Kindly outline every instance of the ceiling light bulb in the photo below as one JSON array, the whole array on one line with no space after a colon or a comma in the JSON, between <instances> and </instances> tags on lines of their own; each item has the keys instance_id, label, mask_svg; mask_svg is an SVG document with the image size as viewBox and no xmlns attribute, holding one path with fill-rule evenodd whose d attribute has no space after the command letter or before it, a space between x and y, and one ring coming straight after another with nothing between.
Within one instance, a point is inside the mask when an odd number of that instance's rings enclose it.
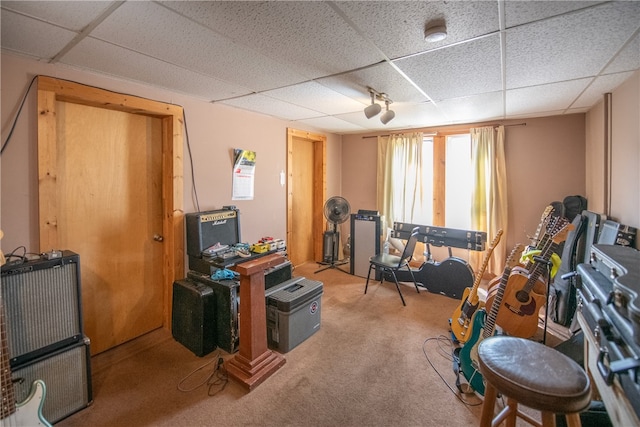
<instances>
[{"instance_id":1,"label":"ceiling light bulb","mask_svg":"<svg viewBox=\"0 0 640 427\"><path fill-rule=\"evenodd\" d=\"M371 99L371 105L367 106L364 110L365 116L369 119L379 114L382 108L379 104L375 103L375 96L373 91L370 91Z\"/></svg>"},{"instance_id":2,"label":"ceiling light bulb","mask_svg":"<svg viewBox=\"0 0 640 427\"><path fill-rule=\"evenodd\" d=\"M382 115L380 118L381 122L386 125L389 122L395 117L395 113L393 110L389 110L389 101L385 101L386 107L386 111Z\"/></svg>"},{"instance_id":3,"label":"ceiling light bulb","mask_svg":"<svg viewBox=\"0 0 640 427\"><path fill-rule=\"evenodd\" d=\"M446 26L442 25L438 25L436 26L430 27L425 30L425 41L430 42L438 42L443 40L447 37L447 33Z\"/></svg>"}]
</instances>

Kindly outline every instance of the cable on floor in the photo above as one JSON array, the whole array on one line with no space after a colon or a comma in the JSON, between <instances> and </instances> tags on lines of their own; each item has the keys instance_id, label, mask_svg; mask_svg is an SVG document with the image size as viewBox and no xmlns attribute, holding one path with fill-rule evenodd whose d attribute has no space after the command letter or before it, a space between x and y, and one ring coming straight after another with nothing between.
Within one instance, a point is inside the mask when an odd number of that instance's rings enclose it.
<instances>
[{"instance_id":1,"label":"cable on floor","mask_svg":"<svg viewBox=\"0 0 640 427\"><path fill-rule=\"evenodd\" d=\"M228 377L226 369L224 365L224 360L218 351L217 355L207 362L186 375L177 385L177 390L184 392L191 392L203 386L207 385L207 394L210 396L214 396L225 389L228 382ZM216 364L211 372L205 375L204 379L203 379L192 387L188 388L185 388L184 384L193 376L204 370L212 364Z\"/></svg>"}]
</instances>

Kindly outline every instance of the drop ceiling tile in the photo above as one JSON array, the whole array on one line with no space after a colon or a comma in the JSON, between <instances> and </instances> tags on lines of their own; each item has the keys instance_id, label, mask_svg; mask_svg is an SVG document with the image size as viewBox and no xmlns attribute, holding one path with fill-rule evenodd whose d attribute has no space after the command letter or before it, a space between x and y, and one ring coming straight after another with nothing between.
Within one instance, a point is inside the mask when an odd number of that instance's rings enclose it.
<instances>
[{"instance_id":1,"label":"drop ceiling tile","mask_svg":"<svg viewBox=\"0 0 640 427\"><path fill-rule=\"evenodd\" d=\"M300 84L272 90L262 93L267 96L327 114L339 114L357 111L362 111L368 103L364 104L330 89L316 82L308 82Z\"/></svg>"},{"instance_id":2,"label":"drop ceiling tile","mask_svg":"<svg viewBox=\"0 0 640 427\"><path fill-rule=\"evenodd\" d=\"M506 111L507 115L535 114L539 112L550 112L558 110L562 111L570 107L573 102L592 80L591 78L570 81L517 89L506 90Z\"/></svg>"},{"instance_id":3,"label":"drop ceiling tile","mask_svg":"<svg viewBox=\"0 0 640 427\"><path fill-rule=\"evenodd\" d=\"M95 39L87 38L82 41L66 55L62 58L61 63L72 66L86 69L99 73L104 74L190 95L207 101L243 95L249 93L249 90L240 86L232 85L216 79L184 69L174 65L110 44Z\"/></svg>"},{"instance_id":4,"label":"drop ceiling tile","mask_svg":"<svg viewBox=\"0 0 640 427\"><path fill-rule=\"evenodd\" d=\"M370 42L364 39L339 16L327 2L286 2L272 1L258 2L233 1L229 2L166 2L168 7L228 38L239 45L244 46L289 66L297 73L305 76L310 79L346 71L379 62L384 59L379 53L372 49Z\"/></svg>"},{"instance_id":5,"label":"drop ceiling tile","mask_svg":"<svg viewBox=\"0 0 640 427\"><path fill-rule=\"evenodd\" d=\"M241 45L152 2L128 2L118 9L92 32L92 36L190 70L202 74L259 91L305 81L304 77L289 70L284 64L274 61L258 52Z\"/></svg>"},{"instance_id":6,"label":"drop ceiling tile","mask_svg":"<svg viewBox=\"0 0 640 427\"><path fill-rule=\"evenodd\" d=\"M355 99L368 105L370 102L370 96L366 87L371 87L376 91L385 93L395 102L402 102L415 103L424 102L429 100L421 93L388 62L383 63L355 71L339 75L316 80L319 83L331 89L344 95Z\"/></svg>"},{"instance_id":7,"label":"drop ceiling tile","mask_svg":"<svg viewBox=\"0 0 640 427\"><path fill-rule=\"evenodd\" d=\"M75 33L31 18L28 18L6 10L2 10L1 19L1 30L2 48L4 49L39 58L51 59L75 37ZM28 34L37 34L43 37L29 37Z\"/></svg>"},{"instance_id":8,"label":"drop ceiling tile","mask_svg":"<svg viewBox=\"0 0 640 427\"><path fill-rule=\"evenodd\" d=\"M504 7L505 13L505 22L506 28L508 28L544 19L569 12L589 7L603 3L602 1L535 1L507 0Z\"/></svg>"},{"instance_id":9,"label":"drop ceiling tile","mask_svg":"<svg viewBox=\"0 0 640 427\"><path fill-rule=\"evenodd\" d=\"M543 84L555 81L561 81L597 75L612 58L612 53L621 48L638 27L640 22L640 2L613 2L507 30L506 35L507 89Z\"/></svg>"},{"instance_id":10,"label":"drop ceiling tile","mask_svg":"<svg viewBox=\"0 0 640 427\"><path fill-rule=\"evenodd\" d=\"M335 3L364 35L390 59L394 59L494 32L499 30L498 3L494 1L455 1L451 2L407 1L343 1ZM424 31L427 24L436 20L446 21L448 36L443 42L429 43L424 40Z\"/></svg>"},{"instance_id":11,"label":"drop ceiling tile","mask_svg":"<svg viewBox=\"0 0 640 427\"><path fill-rule=\"evenodd\" d=\"M396 117L388 124L401 128L417 128L433 126L450 122L449 118L445 115L442 112L437 106L430 102L423 102L425 103L414 104L402 103L393 105L392 109L396 112Z\"/></svg>"},{"instance_id":12,"label":"drop ceiling tile","mask_svg":"<svg viewBox=\"0 0 640 427\"><path fill-rule=\"evenodd\" d=\"M621 84L634 73L630 71L631 72L625 72L597 77L586 89L572 105L571 108L590 108L603 99L603 93L612 92L615 88Z\"/></svg>"},{"instance_id":13,"label":"drop ceiling tile","mask_svg":"<svg viewBox=\"0 0 640 427\"><path fill-rule=\"evenodd\" d=\"M297 120L320 117L325 115L322 113L270 97L260 94L252 94L242 97L220 101L221 104L232 106L238 108L243 109L290 120Z\"/></svg>"},{"instance_id":14,"label":"drop ceiling tile","mask_svg":"<svg viewBox=\"0 0 640 427\"><path fill-rule=\"evenodd\" d=\"M1 5L3 10L12 10L73 31L79 32L89 24L109 7L110 7L112 2L108 1L6 1L2 0Z\"/></svg>"},{"instance_id":15,"label":"drop ceiling tile","mask_svg":"<svg viewBox=\"0 0 640 427\"><path fill-rule=\"evenodd\" d=\"M635 70L640 68L640 32L631 40L604 70L602 74L610 74L625 71Z\"/></svg>"},{"instance_id":16,"label":"drop ceiling tile","mask_svg":"<svg viewBox=\"0 0 640 427\"><path fill-rule=\"evenodd\" d=\"M494 92L459 98L443 100L438 102L437 106L450 121L455 123L474 122L504 118L504 103L502 91Z\"/></svg>"},{"instance_id":17,"label":"drop ceiling tile","mask_svg":"<svg viewBox=\"0 0 640 427\"><path fill-rule=\"evenodd\" d=\"M502 89L500 59L500 44L499 35L496 34L439 50L429 52L393 62L434 101L497 91Z\"/></svg>"},{"instance_id":18,"label":"drop ceiling tile","mask_svg":"<svg viewBox=\"0 0 640 427\"><path fill-rule=\"evenodd\" d=\"M319 129L324 129L330 132L338 134L363 132L367 130L366 128L362 128L336 117L328 116L301 120L296 121Z\"/></svg>"}]
</instances>

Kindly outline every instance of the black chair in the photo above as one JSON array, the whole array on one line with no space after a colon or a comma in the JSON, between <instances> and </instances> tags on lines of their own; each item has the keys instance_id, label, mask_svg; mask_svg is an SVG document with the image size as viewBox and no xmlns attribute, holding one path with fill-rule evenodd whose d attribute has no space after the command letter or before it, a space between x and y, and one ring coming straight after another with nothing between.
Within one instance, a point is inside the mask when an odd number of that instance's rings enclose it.
<instances>
[{"instance_id":1,"label":"black chair","mask_svg":"<svg viewBox=\"0 0 640 427\"><path fill-rule=\"evenodd\" d=\"M371 270L375 269L381 272L380 284L384 281L384 273L388 271L392 274L395 284L404 306L407 306L401 292L396 272L402 269L406 268L409 272L412 278L417 292L419 293L419 288L409 264L412 258L418 238L418 232L419 228L415 227L412 231L401 256L386 254L388 253L381 253L370 258L370 267L368 273L365 289L365 295L367 292Z\"/></svg>"}]
</instances>

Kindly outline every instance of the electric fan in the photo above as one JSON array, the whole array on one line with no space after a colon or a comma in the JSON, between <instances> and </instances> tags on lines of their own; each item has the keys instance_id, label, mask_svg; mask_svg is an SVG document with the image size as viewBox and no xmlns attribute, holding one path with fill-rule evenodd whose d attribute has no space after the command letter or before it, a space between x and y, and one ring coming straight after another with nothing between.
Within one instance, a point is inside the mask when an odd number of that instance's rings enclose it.
<instances>
[{"instance_id":1,"label":"electric fan","mask_svg":"<svg viewBox=\"0 0 640 427\"><path fill-rule=\"evenodd\" d=\"M338 261L338 252L340 239L340 235L337 228L339 224L343 223L349 218L350 210L350 206L347 200L339 196L335 196L328 199L324 205L324 215L327 220L332 226L332 230L328 230L324 232L323 241L323 262L318 263L327 266L315 272L323 271L329 268L337 268L338 265L346 264L349 260Z\"/></svg>"}]
</instances>

